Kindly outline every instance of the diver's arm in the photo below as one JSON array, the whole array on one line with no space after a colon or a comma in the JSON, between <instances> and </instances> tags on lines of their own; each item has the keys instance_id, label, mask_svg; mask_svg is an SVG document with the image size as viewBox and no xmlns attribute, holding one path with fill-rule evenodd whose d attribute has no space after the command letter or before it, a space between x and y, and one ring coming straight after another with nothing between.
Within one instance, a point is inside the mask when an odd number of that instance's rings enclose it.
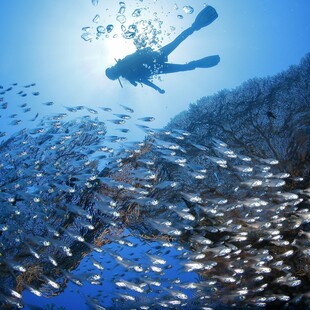
<instances>
[{"instance_id":1,"label":"diver's arm","mask_svg":"<svg viewBox=\"0 0 310 310\"><path fill-rule=\"evenodd\" d=\"M158 86L146 79L142 79L144 80L140 80L140 82L158 91L159 93L164 94L165 92L166 91L162 89L158 87Z\"/></svg>"}]
</instances>

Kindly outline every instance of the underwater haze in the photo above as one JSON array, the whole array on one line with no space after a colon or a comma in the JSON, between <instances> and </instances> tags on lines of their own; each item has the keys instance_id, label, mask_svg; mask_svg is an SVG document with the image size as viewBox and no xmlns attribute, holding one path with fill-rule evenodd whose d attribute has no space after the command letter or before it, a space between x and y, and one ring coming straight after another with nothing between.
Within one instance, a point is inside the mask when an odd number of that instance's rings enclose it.
<instances>
[{"instance_id":1,"label":"underwater haze","mask_svg":"<svg viewBox=\"0 0 310 310\"><path fill-rule=\"evenodd\" d=\"M165 1L155 0L114 1L110 0L23 1L0 0L0 17L2 40L0 55L0 309L155 309L310 308L310 8L308 0ZM142 69L125 61L127 55L137 52L142 60L146 51L160 51L182 33L187 35L169 56L169 63L183 65L181 71L164 74L159 57L148 67L141 59ZM124 74L110 80L105 70L112 67L139 75L145 69L151 75L146 83L144 78L130 79ZM202 25L207 7L219 14L207 25ZM214 56L212 65L206 65L206 56ZM148 82L154 83L158 89L147 86Z\"/></svg>"}]
</instances>

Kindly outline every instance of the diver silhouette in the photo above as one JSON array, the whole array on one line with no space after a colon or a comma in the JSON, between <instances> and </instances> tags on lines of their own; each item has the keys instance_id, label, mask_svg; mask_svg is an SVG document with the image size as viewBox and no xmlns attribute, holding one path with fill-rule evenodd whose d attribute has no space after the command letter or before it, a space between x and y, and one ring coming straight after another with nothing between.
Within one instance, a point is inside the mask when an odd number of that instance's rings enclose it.
<instances>
[{"instance_id":1,"label":"diver silhouette","mask_svg":"<svg viewBox=\"0 0 310 310\"><path fill-rule=\"evenodd\" d=\"M138 50L134 53L129 55L122 59L117 61L116 65L106 69L106 76L113 81L122 77L129 81L133 85L137 87L138 83L144 84L156 90L162 94L166 92L150 81L154 75L166 74L171 73L193 70L197 68L207 68L215 66L219 63L220 59L219 55L214 55L210 56L183 64L178 64L168 63L168 56L188 37L196 31L211 24L218 16L216 11L212 6L207 6L198 14L193 24L185 30L174 40L170 43L156 51L152 50L151 47Z\"/></svg>"}]
</instances>

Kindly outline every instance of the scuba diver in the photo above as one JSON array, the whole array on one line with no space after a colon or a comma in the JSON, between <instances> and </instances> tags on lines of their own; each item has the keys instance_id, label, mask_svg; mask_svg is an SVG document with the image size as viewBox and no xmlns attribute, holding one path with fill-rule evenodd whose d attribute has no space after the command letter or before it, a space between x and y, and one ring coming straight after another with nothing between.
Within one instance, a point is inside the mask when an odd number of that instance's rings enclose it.
<instances>
[{"instance_id":1,"label":"scuba diver","mask_svg":"<svg viewBox=\"0 0 310 310\"><path fill-rule=\"evenodd\" d=\"M175 40L156 51L152 50L151 47L138 50L134 53L129 55L122 59L117 61L116 65L106 69L106 75L109 79L114 80L118 79L121 85L119 78L122 77L129 81L133 85L137 87L138 83L144 84L156 90L162 94L166 92L150 81L153 75L158 75L193 70L197 68L207 68L212 67L218 64L221 58L217 55L210 56L184 64L178 64L168 63L168 57L178 46L181 43L194 32L212 23L218 16L216 11L212 6L207 6L198 14L193 24L187 29L182 32Z\"/></svg>"}]
</instances>

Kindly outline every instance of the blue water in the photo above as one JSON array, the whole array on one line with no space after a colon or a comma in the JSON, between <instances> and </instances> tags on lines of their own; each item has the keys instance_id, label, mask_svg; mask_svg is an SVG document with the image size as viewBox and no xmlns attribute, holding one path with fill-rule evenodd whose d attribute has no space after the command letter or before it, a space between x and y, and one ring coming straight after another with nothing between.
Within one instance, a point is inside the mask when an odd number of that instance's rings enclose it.
<instances>
[{"instance_id":1,"label":"blue water","mask_svg":"<svg viewBox=\"0 0 310 310\"><path fill-rule=\"evenodd\" d=\"M157 291L166 287L167 289L172 285L175 289L180 290L191 299L194 290L180 288L179 285L199 282L198 275L194 272L184 272L183 265L186 261L186 256L190 253L180 245L173 243L166 247L161 243L134 237L124 237L120 235L118 240L121 244L114 242L102 247L102 253L94 251L82 259L78 267L72 273L73 276L81 276L85 279L85 273L101 276L97 283L91 284L91 281L83 281L83 286L79 286L69 281L63 293L51 299L50 298L38 297L26 290L23 295L23 300L25 304L45 306L53 304L57 307L65 307L68 309L85 309L91 305L85 303L85 299L96 299L101 306L108 307L113 306L113 299L119 298L119 293L128 294L133 297L147 299L150 301L155 297L166 296L167 292L158 293ZM159 282L161 286L149 285L149 292L140 293L132 290L123 289L116 286L114 282L123 280L130 281L139 280L153 280ZM163 266L162 264L152 265L163 269L162 273L150 270L150 260L145 254L157 253L165 262ZM139 271L132 271L119 264L110 253L121 256L125 260L129 260L139 266ZM90 257L98 262L103 266L104 270L100 270L94 266L90 259ZM127 236L131 232L126 230L123 234ZM160 251L155 249L160 247Z\"/></svg>"},{"instance_id":2,"label":"blue water","mask_svg":"<svg viewBox=\"0 0 310 310\"><path fill-rule=\"evenodd\" d=\"M31 134L22 145L21 141L1 154L1 183L17 173L11 184L3 186L1 205L3 216L0 234L8 244L24 246L24 238L33 237L28 231L20 233L12 223L19 213L29 221L28 226L36 226L36 216L44 218L48 200L45 195L56 182L53 162L62 148L76 131L59 133L36 152L38 159L27 146L41 137L41 132L32 130L46 130L54 126L63 128L66 121L79 120L93 122L95 127L104 122L105 137L87 147L75 148L77 155L73 158L68 157L57 169L66 169L71 163L76 170L83 169L79 176L86 175L83 185L91 186L88 178L96 173L88 170L88 160L98 160L99 170L103 169L112 161L114 165L112 171L116 173L118 160L127 156L130 150L139 154L139 145L148 133L155 136L174 116L190 107L200 98L214 94L224 89L233 89L250 78L274 75L297 63L310 49L310 8L308 0L249 1L245 0L227 1L212 0L209 4L217 10L219 17L211 25L196 32L188 38L169 56L169 63L183 64L211 55L220 55L221 62L214 67L154 77L153 82L166 92L162 94L146 85L134 85L125 79L110 81L104 71L138 48L149 47L156 50L166 45L194 22L196 16L206 5L205 0L185 1L138 0L120 2L111 0L57 1L17 1L2 0L0 4L1 45L0 52L0 143L6 142L12 135L21 136L21 129ZM81 287L68 280L54 297L43 291L41 298L26 289L22 293L22 303L26 309L47 308L86 309L100 307L120 307L156 303L177 301L176 308L192 299L211 292L207 285L199 289L185 288L189 284L200 284L210 279L204 279L195 270L185 271L193 250L191 242L182 243L178 238L170 243L139 237L136 230L123 222L125 228L99 248L102 252L90 251L70 270L70 274L81 281ZM7 258L4 250L0 263L16 277L22 273L13 268L15 252ZM173 147L162 146L161 138L153 145L161 151L161 159L169 161ZM73 187L68 185L67 175L61 175L62 181L54 188L62 194ZM15 193L20 190L30 197L24 205L15 204ZM46 164L45 171L49 182L40 181L41 176L37 174L40 160ZM136 181L145 171L130 166L129 174ZM212 181L220 188L225 182L225 177L218 178L218 174L214 172ZM184 169L185 184L194 174L190 162L189 168ZM189 197L198 198L200 193L179 191L179 197ZM187 222L174 214L173 220L183 229ZM27 205L34 207L38 214L28 218ZM166 262L155 265L149 255L157 256ZM102 134L93 128L89 135L100 138ZM64 118L58 123L46 121L49 117ZM181 138L192 147L191 138L181 134ZM130 116L121 125L116 122L122 119L119 114ZM180 160L185 153L180 148L175 152ZM202 185L197 177L192 191ZM28 184L27 180L35 175L36 184ZM170 138L178 142L178 133L174 131ZM95 259L105 269L101 270L93 265ZM174 297L175 292L185 294L187 298ZM130 180L122 181L120 185L130 186ZM209 164L213 165L216 160L209 155ZM201 217L208 211L195 210ZM245 173L241 176L247 181L251 176ZM65 276L57 278L58 283L63 283ZM132 283L135 289L123 287ZM260 165L252 165L266 173ZM208 136L203 131L197 136ZM150 284L155 280L161 285ZM51 166L47 158L51 154ZM56 210L63 216L57 204ZM77 157L85 153L85 158ZM19 169L27 169L19 174Z\"/></svg>"}]
</instances>

